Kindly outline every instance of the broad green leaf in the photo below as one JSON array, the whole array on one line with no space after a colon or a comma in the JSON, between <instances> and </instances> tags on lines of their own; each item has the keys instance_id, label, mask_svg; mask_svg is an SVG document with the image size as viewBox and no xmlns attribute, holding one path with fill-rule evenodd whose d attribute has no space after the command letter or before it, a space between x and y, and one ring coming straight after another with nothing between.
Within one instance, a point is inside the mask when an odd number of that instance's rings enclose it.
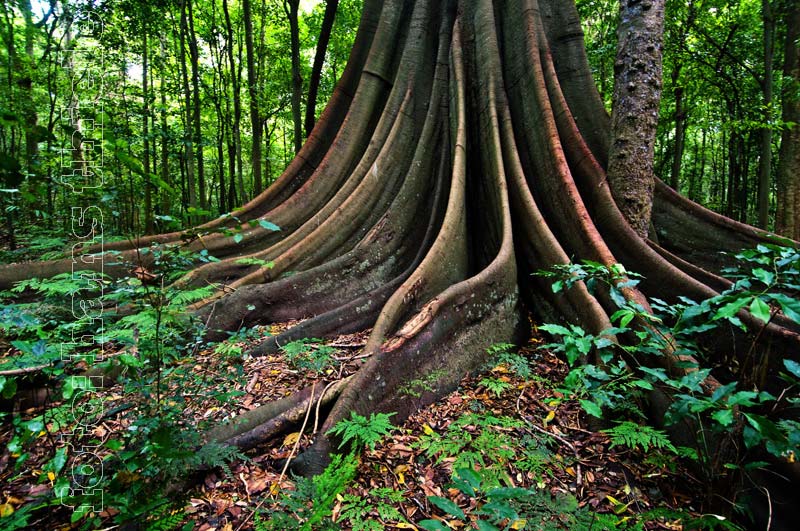
<instances>
[{"instance_id":1,"label":"broad green leaf","mask_svg":"<svg viewBox=\"0 0 800 531\"><path fill-rule=\"evenodd\" d=\"M420 527L429 531L451 531L451 529L438 520L427 519L421 521L418 523L419 527Z\"/></svg>"},{"instance_id":2,"label":"broad green leaf","mask_svg":"<svg viewBox=\"0 0 800 531\"><path fill-rule=\"evenodd\" d=\"M743 297L734 300L726 304L717 311L713 318L713 320L721 319L725 318L726 319L732 318L741 309L747 304L749 297Z\"/></svg>"},{"instance_id":3,"label":"broad green leaf","mask_svg":"<svg viewBox=\"0 0 800 531\"><path fill-rule=\"evenodd\" d=\"M788 359L783 360L784 365L788 371L796 377L800 379L800 364L792 360Z\"/></svg>"},{"instance_id":4,"label":"broad green leaf","mask_svg":"<svg viewBox=\"0 0 800 531\"><path fill-rule=\"evenodd\" d=\"M541 330L543 330L553 335L569 336L573 334L566 328L562 326L555 324L545 324L538 327Z\"/></svg>"},{"instance_id":5,"label":"broad green leaf","mask_svg":"<svg viewBox=\"0 0 800 531\"><path fill-rule=\"evenodd\" d=\"M484 520L480 520L476 522L476 524L479 531L500 531L499 528ZM511 529L522 529L521 527L513 528Z\"/></svg>"},{"instance_id":6,"label":"broad green leaf","mask_svg":"<svg viewBox=\"0 0 800 531\"><path fill-rule=\"evenodd\" d=\"M768 286L772 284L775 278L774 272L773 273L761 268L757 268L752 270L752 275L760 281Z\"/></svg>"},{"instance_id":7,"label":"broad green leaf","mask_svg":"<svg viewBox=\"0 0 800 531\"><path fill-rule=\"evenodd\" d=\"M734 420L733 410L729 409L725 409L716 411L712 414L712 418L717 421L721 425L726 427L732 424Z\"/></svg>"},{"instance_id":8,"label":"broad green leaf","mask_svg":"<svg viewBox=\"0 0 800 531\"><path fill-rule=\"evenodd\" d=\"M585 412L589 414L598 418L603 418L602 409L598 405L593 402L588 400L582 399L580 401L581 405Z\"/></svg>"},{"instance_id":9,"label":"broad green leaf","mask_svg":"<svg viewBox=\"0 0 800 531\"><path fill-rule=\"evenodd\" d=\"M757 297L754 297L750 305L749 309L752 315L757 318L766 323L770 320L771 314L771 310L768 304L767 305L764 301Z\"/></svg>"},{"instance_id":10,"label":"broad green leaf","mask_svg":"<svg viewBox=\"0 0 800 531\"><path fill-rule=\"evenodd\" d=\"M445 513L456 517L463 520L467 517L462 510L452 501L446 498L435 496L429 496L428 499L431 503L440 509Z\"/></svg>"},{"instance_id":11,"label":"broad green leaf","mask_svg":"<svg viewBox=\"0 0 800 531\"><path fill-rule=\"evenodd\" d=\"M770 294L770 298L779 304L782 311L786 317L797 323L800 323L800 299L796 299L783 294Z\"/></svg>"},{"instance_id":12,"label":"broad green leaf","mask_svg":"<svg viewBox=\"0 0 800 531\"><path fill-rule=\"evenodd\" d=\"M263 219L259 219L258 222L261 227L267 230L274 231L281 231L280 227L273 223Z\"/></svg>"}]
</instances>

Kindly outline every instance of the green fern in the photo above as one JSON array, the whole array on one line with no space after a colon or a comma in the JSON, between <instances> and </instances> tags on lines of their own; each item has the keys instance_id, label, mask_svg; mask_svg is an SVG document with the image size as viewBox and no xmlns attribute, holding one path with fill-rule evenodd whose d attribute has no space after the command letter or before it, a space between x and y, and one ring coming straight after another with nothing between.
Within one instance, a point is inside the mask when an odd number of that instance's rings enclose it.
<instances>
[{"instance_id":1,"label":"green fern","mask_svg":"<svg viewBox=\"0 0 800 531\"><path fill-rule=\"evenodd\" d=\"M268 511L269 519L265 521L257 514L255 521L256 531L283 531L289 529L296 529L302 531L327 530L337 529L330 518L335 503L355 477L358 465L358 458L353 454L343 455L335 454L331 456L331 462L322 473L311 479L299 477L295 481L295 490L283 492L278 500L278 505L282 510Z\"/></svg>"},{"instance_id":2,"label":"green fern","mask_svg":"<svg viewBox=\"0 0 800 531\"><path fill-rule=\"evenodd\" d=\"M318 374L320 374L336 363L333 356L335 349L329 346L320 344L323 340L314 338L303 338L286 344L281 349L285 355L288 362L297 369L306 370L310 370Z\"/></svg>"},{"instance_id":3,"label":"green fern","mask_svg":"<svg viewBox=\"0 0 800 531\"><path fill-rule=\"evenodd\" d=\"M10 291L14 293L21 293L27 290L35 291L46 298L71 296L89 289L95 290L99 287L98 283L101 279L106 281L110 277L94 271L76 271L59 274L49 278L34 278L18 281Z\"/></svg>"},{"instance_id":4,"label":"green fern","mask_svg":"<svg viewBox=\"0 0 800 531\"><path fill-rule=\"evenodd\" d=\"M229 463L235 460L240 460L249 461L249 458L245 455L236 447L215 442L211 442L204 445L195 452L190 460L192 464L205 466L211 468L220 467L228 477L233 477L233 474L229 467Z\"/></svg>"},{"instance_id":5,"label":"green fern","mask_svg":"<svg viewBox=\"0 0 800 531\"><path fill-rule=\"evenodd\" d=\"M339 522L348 520L353 531L381 531L386 528L386 522L400 522L407 523L405 519L395 506L403 500L403 493L389 488L374 488L367 493L367 497L351 494L343 494L342 499L342 509L339 515ZM379 521L373 517L377 514Z\"/></svg>"},{"instance_id":6,"label":"green fern","mask_svg":"<svg viewBox=\"0 0 800 531\"><path fill-rule=\"evenodd\" d=\"M146 531L172 531L176 529L182 524L186 517L184 510L171 504L167 504L156 509L147 524Z\"/></svg>"},{"instance_id":7,"label":"green fern","mask_svg":"<svg viewBox=\"0 0 800 531\"><path fill-rule=\"evenodd\" d=\"M369 419L354 412L351 412L351 418L343 420L336 424L328 433L340 436L342 441L339 447L341 448L352 441L355 448L367 447L371 450L374 450L377 443L394 428L389 420L395 413L384 414L384 413L371 414Z\"/></svg>"},{"instance_id":8,"label":"green fern","mask_svg":"<svg viewBox=\"0 0 800 531\"><path fill-rule=\"evenodd\" d=\"M650 449L667 450L675 454L679 454L677 448L670 442L668 437L665 432L645 425L640 425L630 421L623 421L613 428L602 431L609 436L611 440L610 448L617 446L624 446L634 450L640 448L647 453Z\"/></svg>"},{"instance_id":9,"label":"green fern","mask_svg":"<svg viewBox=\"0 0 800 531\"><path fill-rule=\"evenodd\" d=\"M483 378L479 383L479 385L484 386L486 390L495 394L495 397L499 397L504 391L512 387L513 386L509 383L496 378Z\"/></svg>"},{"instance_id":10,"label":"green fern","mask_svg":"<svg viewBox=\"0 0 800 531\"><path fill-rule=\"evenodd\" d=\"M189 290L182 290L178 291L170 298L169 305L172 306L181 306L201 300L211 295L217 287L217 286L213 284Z\"/></svg>"}]
</instances>

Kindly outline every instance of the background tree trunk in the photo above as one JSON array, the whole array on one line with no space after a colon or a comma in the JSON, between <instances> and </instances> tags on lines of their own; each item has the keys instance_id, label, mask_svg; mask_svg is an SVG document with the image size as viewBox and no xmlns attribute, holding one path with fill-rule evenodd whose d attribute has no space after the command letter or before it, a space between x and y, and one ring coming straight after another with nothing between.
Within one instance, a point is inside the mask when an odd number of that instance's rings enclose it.
<instances>
[{"instance_id":1,"label":"background tree trunk","mask_svg":"<svg viewBox=\"0 0 800 531\"><path fill-rule=\"evenodd\" d=\"M250 0L243 0L242 6L244 21L246 55L247 67L248 90L250 103L251 133L252 137L251 160L253 191L254 196L260 194L263 188L261 151L262 145L262 134L263 128L259 110L260 86L255 63L255 56L253 38L252 10Z\"/></svg>"},{"instance_id":2,"label":"background tree trunk","mask_svg":"<svg viewBox=\"0 0 800 531\"><path fill-rule=\"evenodd\" d=\"M184 147L184 165L185 170L182 174L185 178L186 200L188 204L184 204L184 209L197 207L196 186L194 172L194 136L192 127L193 115L192 95L188 78L188 69L186 63L186 40L188 31L187 14L187 4L192 0L181 0L180 37L180 65L182 78L185 114L184 135L183 141ZM196 216L191 214L188 220L196 220Z\"/></svg>"},{"instance_id":3,"label":"background tree trunk","mask_svg":"<svg viewBox=\"0 0 800 531\"><path fill-rule=\"evenodd\" d=\"M143 152L142 156L143 166L145 223L144 224L144 233L151 234L154 232L152 190L150 160L150 139L149 118L150 110L149 101L150 93L148 85L148 63L149 59L148 54L147 22L143 20L142 37L142 128Z\"/></svg>"},{"instance_id":4,"label":"background tree trunk","mask_svg":"<svg viewBox=\"0 0 800 531\"><path fill-rule=\"evenodd\" d=\"M672 79L674 88L675 110L675 128L674 151L670 175L670 185L675 191L680 191L680 178L685 142L685 131L687 115L683 98L684 92L684 88L678 84L680 72L680 64L672 71Z\"/></svg>"},{"instance_id":5,"label":"background tree trunk","mask_svg":"<svg viewBox=\"0 0 800 531\"><path fill-rule=\"evenodd\" d=\"M778 208L776 226L776 232L794 239L800 239L800 55L798 51L798 40L800 36L800 5L796 2L788 2L788 8L785 19L787 23L784 57L784 78L785 82L782 95L782 122L794 124L784 129L782 134L778 168Z\"/></svg>"},{"instance_id":6,"label":"background tree trunk","mask_svg":"<svg viewBox=\"0 0 800 531\"><path fill-rule=\"evenodd\" d=\"M299 0L283 0L283 6L290 26L292 86L291 104L294 129L294 136L293 140L295 153L299 152L303 144L303 136L301 102L301 98L303 90L303 84L300 61L299 22Z\"/></svg>"},{"instance_id":7,"label":"background tree trunk","mask_svg":"<svg viewBox=\"0 0 800 531\"><path fill-rule=\"evenodd\" d=\"M759 161L758 192L757 198L758 210L758 216L757 225L762 228L768 228L769 220L769 211L771 184L772 150L772 130L773 68L775 23L772 6L770 0L762 0L763 44L764 76L762 80L762 89L764 110L763 117L764 125L761 131Z\"/></svg>"},{"instance_id":8,"label":"background tree trunk","mask_svg":"<svg viewBox=\"0 0 800 531\"><path fill-rule=\"evenodd\" d=\"M328 45L335 19L338 6L339 0L326 0L326 7L317 43L313 66L309 80L308 96L305 117L305 131L306 137L310 136L316 120L316 103L321 76Z\"/></svg>"},{"instance_id":9,"label":"background tree trunk","mask_svg":"<svg viewBox=\"0 0 800 531\"><path fill-rule=\"evenodd\" d=\"M187 35L191 59L192 86L193 106L193 117L194 135L193 140L197 162L197 192L199 196L199 204L201 209L205 210L208 206L207 202L206 187L204 172L204 155L202 131L200 95L199 62L199 54L197 40L197 35L194 28L194 17L192 5L193 0L186 0L188 8L188 31Z\"/></svg>"}]
</instances>

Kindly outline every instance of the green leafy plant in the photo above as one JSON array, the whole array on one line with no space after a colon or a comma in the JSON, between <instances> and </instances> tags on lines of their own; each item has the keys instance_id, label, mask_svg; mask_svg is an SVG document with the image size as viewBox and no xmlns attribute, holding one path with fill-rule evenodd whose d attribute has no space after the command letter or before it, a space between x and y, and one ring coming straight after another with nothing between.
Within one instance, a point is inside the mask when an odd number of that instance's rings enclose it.
<instances>
[{"instance_id":1,"label":"green leafy plant","mask_svg":"<svg viewBox=\"0 0 800 531\"><path fill-rule=\"evenodd\" d=\"M725 271L736 280L727 290L700 303L681 296L677 302L652 301L654 314L622 296L620 286L635 285L636 276L617 267L607 268L595 263L563 266L545 276L558 278L553 291L567 289L578 281L585 281L592 290L601 282L619 308L610 318L616 326L593 336L577 326L546 325L541 327L559 339L545 347L563 353L572 368L564 383L564 391L581 399L581 404L589 414L603 418L610 412L620 415L642 417L640 408L628 408L657 384L670 390L673 401L664 418L668 426L688 417L700 427L696 451L674 447L662 434L627 420L607 431L614 444L668 451L695 458L706 468L707 478L723 473L715 456L719 445L710 444L707 433L724 438L739 429L745 445L733 462L723 462L724 468L746 470L760 463L749 462L745 451L760 446L774 456L793 459L800 447L800 425L789 412L799 404L800 365L789 359L782 360L787 372L781 375L787 384L779 398L763 389L768 359L753 348L743 365L737 367L739 379L730 378L709 394L705 383L713 370L705 362L699 338L725 323L745 329L740 313L746 310L766 327L778 315L800 323L800 302L795 297L800 289L800 256L797 249L760 244L756 249L737 254L738 265ZM643 364L647 356L662 356L665 350L699 359L699 364L683 365L689 371L674 379L658 364ZM626 344L616 344L609 339L614 336L626 338ZM737 413L743 422L736 425ZM595 363L589 363L593 353Z\"/></svg>"},{"instance_id":2,"label":"green leafy plant","mask_svg":"<svg viewBox=\"0 0 800 531\"><path fill-rule=\"evenodd\" d=\"M322 344L322 339L304 338L283 345L281 349L289 363L298 369L312 371L318 375L324 372L333 366L336 362L333 357L336 350L332 347Z\"/></svg>"},{"instance_id":3,"label":"green leafy plant","mask_svg":"<svg viewBox=\"0 0 800 531\"><path fill-rule=\"evenodd\" d=\"M503 531L523 529L584 531L593 530L643 530L641 523L624 521L612 514L600 514L586 508L580 508L577 500L570 493L552 497L549 492L515 487L501 487L486 482L483 471L472 468L462 468L455 471L452 486L464 496L473 500L466 506L475 508L466 511L450 498L429 495L428 501L446 516L459 520L465 524L472 521L479 531ZM447 531L451 528L440 520L428 519L418 522L420 527L429 531Z\"/></svg>"}]
</instances>

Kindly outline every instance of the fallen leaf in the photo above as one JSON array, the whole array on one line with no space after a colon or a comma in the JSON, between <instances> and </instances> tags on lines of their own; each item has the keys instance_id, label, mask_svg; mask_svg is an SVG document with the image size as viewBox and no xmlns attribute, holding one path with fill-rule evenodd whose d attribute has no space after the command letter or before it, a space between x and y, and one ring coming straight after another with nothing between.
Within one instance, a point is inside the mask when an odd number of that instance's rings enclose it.
<instances>
[{"instance_id":1,"label":"fallen leaf","mask_svg":"<svg viewBox=\"0 0 800 531\"><path fill-rule=\"evenodd\" d=\"M283 443L284 446L291 446L295 444L299 439L301 434L299 433L301 432L295 432L287 435L284 440Z\"/></svg>"}]
</instances>

